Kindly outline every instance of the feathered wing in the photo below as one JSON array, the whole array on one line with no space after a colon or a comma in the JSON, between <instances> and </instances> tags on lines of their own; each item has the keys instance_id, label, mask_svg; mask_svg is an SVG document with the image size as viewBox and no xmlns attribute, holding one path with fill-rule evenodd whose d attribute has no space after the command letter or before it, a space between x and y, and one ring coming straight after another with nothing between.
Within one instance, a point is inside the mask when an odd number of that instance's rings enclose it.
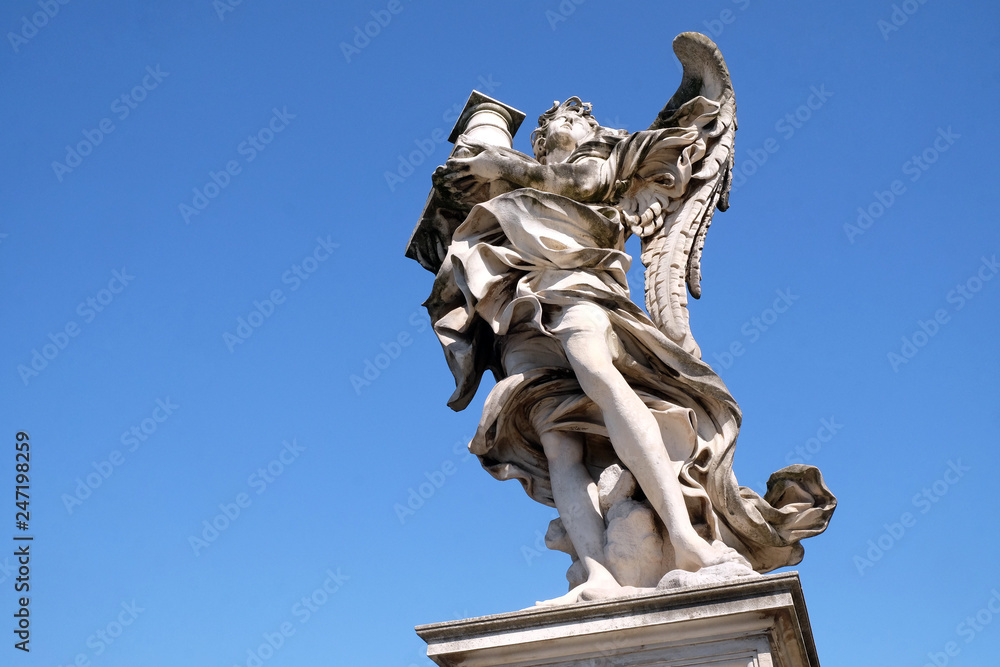
<instances>
[{"instance_id":1,"label":"feathered wing","mask_svg":"<svg viewBox=\"0 0 1000 667\"><path fill-rule=\"evenodd\" d=\"M704 35L688 32L674 39L674 50L683 67L683 77L679 88L647 131L636 133L619 152L619 173L627 177L621 181L627 189L619 202L625 222L642 240L642 261L646 269L646 305L653 322L671 339L690 353L700 357L700 351L691 334L687 306L687 291L696 298L700 298L700 259L706 233L716 209L727 210L737 122L735 98L726 64L716 45Z\"/></svg>"},{"instance_id":2,"label":"feathered wing","mask_svg":"<svg viewBox=\"0 0 1000 667\"><path fill-rule=\"evenodd\" d=\"M673 48L685 70L681 85L648 130L635 133L616 147L617 187L625 191L618 204L627 225L642 239L642 261L646 268L646 307L653 321L660 330L691 355L701 357L688 325L687 291L700 298L700 259L706 233L716 209L727 210L734 154L734 135L737 127L735 98L726 65L716 45L704 35L686 32L675 39ZM732 399L724 389L724 400L717 402L707 394L700 396L719 429L704 445L712 453L705 462L685 464L681 477L704 475L703 485L716 515L729 529L719 533L724 541L748 558L757 571L763 572L800 562L803 552L800 540L824 532L837 503L816 467L795 464L772 474L765 497L739 485L731 467L741 417Z\"/></svg>"}]
</instances>

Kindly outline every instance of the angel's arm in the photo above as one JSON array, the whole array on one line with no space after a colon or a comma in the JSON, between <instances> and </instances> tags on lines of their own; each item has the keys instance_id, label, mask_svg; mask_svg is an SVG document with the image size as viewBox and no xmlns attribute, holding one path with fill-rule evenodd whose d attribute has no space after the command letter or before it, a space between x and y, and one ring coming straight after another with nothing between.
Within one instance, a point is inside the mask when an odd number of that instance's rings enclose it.
<instances>
[{"instance_id":1,"label":"angel's arm","mask_svg":"<svg viewBox=\"0 0 1000 667\"><path fill-rule=\"evenodd\" d=\"M450 189L463 189L469 182L504 180L521 187L527 187L564 196L581 202L596 201L604 190L609 171L607 161L599 158L589 157L570 163L544 165L516 151L494 146L480 145L481 152L471 157L454 157L448 160L445 166L438 169L434 176L435 184Z\"/></svg>"}]
</instances>

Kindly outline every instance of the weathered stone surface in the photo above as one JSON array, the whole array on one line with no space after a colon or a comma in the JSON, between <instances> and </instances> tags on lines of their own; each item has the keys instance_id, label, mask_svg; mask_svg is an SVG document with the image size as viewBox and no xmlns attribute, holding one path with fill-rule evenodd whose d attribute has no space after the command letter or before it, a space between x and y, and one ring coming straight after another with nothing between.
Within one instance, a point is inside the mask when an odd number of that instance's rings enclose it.
<instances>
[{"instance_id":1,"label":"weathered stone surface","mask_svg":"<svg viewBox=\"0 0 1000 667\"><path fill-rule=\"evenodd\" d=\"M617 463L603 470L598 482L598 491L600 511L606 517L610 508L620 501L631 498L637 488L637 484L633 475Z\"/></svg>"},{"instance_id":2,"label":"weathered stone surface","mask_svg":"<svg viewBox=\"0 0 1000 667\"><path fill-rule=\"evenodd\" d=\"M611 508L607 518L605 555L609 570L622 586L646 587L657 586L664 568L664 541L661 537L653 511L646 505L630 500L623 500Z\"/></svg>"},{"instance_id":3,"label":"weathered stone surface","mask_svg":"<svg viewBox=\"0 0 1000 667\"><path fill-rule=\"evenodd\" d=\"M428 656L438 665L449 667L649 667L653 665L665 667L820 667L797 572L735 580L725 585L696 586L602 602L586 602L551 608L535 608L517 612L422 626L416 631L428 643Z\"/></svg>"},{"instance_id":4,"label":"weathered stone surface","mask_svg":"<svg viewBox=\"0 0 1000 667\"><path fill-rule=\"evenodd\" d=\"M658 583L656 587L661 590L718 584L736 579L748 577L752 578L762 576L746 565L735 562L727 562L703 568L695 572L678 569L667 572Z\"/></svg>"}]
</instances>

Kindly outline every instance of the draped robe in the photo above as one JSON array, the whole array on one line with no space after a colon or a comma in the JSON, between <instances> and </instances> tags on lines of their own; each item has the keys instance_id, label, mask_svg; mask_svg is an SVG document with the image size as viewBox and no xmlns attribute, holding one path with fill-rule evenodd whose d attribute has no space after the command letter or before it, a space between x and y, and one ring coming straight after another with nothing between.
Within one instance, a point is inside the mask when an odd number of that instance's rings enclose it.
<instances>
[{"instance_id":1,"label":"draped robe","mask_svg":"<svg viewBox=\"0 0 1000 667\"><path fill-rule=\"evenodd\" d=\"M656 418L679 479L693 526L706 540L720 540L743 554L760 573L800 562L804 551L798 541L824 531L836 504L816 467L793 465L771 475L765 497L738 485L731 465L742 413L721 379L709 366L666 336L630 298L626 276L631 260L623 249L627 232L613 203L617 189L638 171L651 150L671 140L680 152L697 139L697 132L641 131L620 142L593 142L580 147L567 161L595 158L603 160L603 185L594 202L586 203L530 188L519 188L476 205L456 230L426 305L457 385L448 405L462 410L475 394L484 370L491 369L499 380L488 396L478 430L469 447L489 473L500 480L518 479L531 499L554 507L548 467L539 436L549 430L582 434L585 444L584 462L593 477L618 460L598 407L584 394L565 357L552 361L561 351L558 314L568 305L586 301L606 311L613 333L608 342L615 365ZM507 349L538 346L546 363L511 374L503 363Z\"/></svg>"}]
</instances>

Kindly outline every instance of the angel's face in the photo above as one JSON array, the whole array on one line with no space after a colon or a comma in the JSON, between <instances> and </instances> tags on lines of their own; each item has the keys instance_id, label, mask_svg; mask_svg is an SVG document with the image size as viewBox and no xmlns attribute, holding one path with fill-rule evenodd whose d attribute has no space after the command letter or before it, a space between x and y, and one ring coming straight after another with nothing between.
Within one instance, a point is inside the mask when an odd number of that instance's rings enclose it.
<instances>
[{"instance_id":1,"label":"angel's face","mask_svg":"<svg viewBox=\"0 0 1000 667\"><path fill-rule=\"evenodd\" d=\"M571 111L561 111L550 119L545 129L545 145L547 150L560 149L564 151L572 151L593 134L593 129L588 121L578 113Z\"/></svg>"}]
</instances>

